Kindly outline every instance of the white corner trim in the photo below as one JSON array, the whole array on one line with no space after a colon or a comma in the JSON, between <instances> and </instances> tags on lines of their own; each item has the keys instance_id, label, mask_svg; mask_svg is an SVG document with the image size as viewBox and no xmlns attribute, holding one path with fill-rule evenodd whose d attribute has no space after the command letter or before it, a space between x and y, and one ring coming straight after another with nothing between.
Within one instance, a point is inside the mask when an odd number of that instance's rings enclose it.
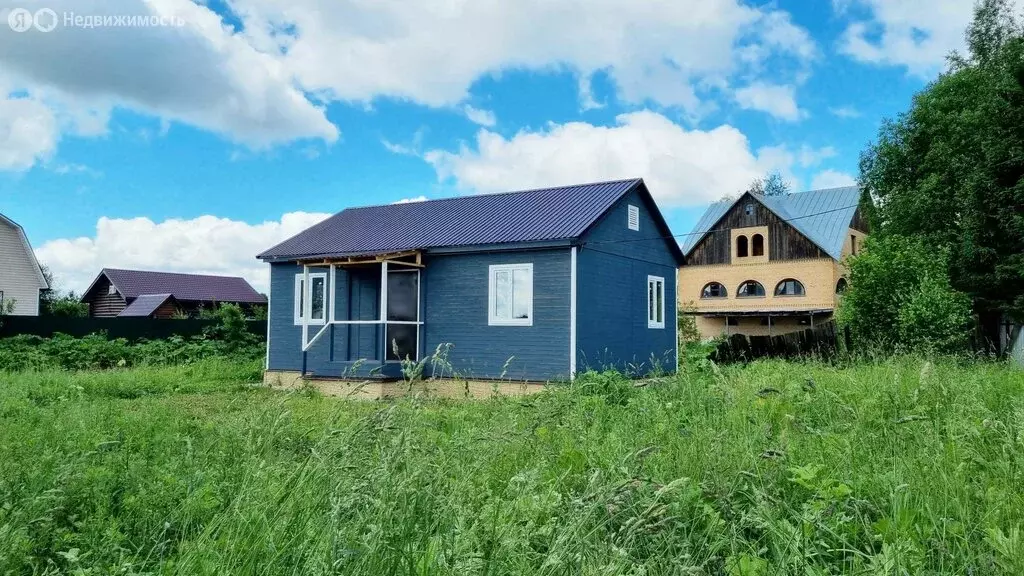
<instances>
[{"instance_id":1,"label":"white corner trim","mask_svg":"<svg viewBox=\"0 0 1024 576\"><path fill-rule=\"evenodd\" d=\"M673 305L673 323L675 330L675 371L678 372L679 368L679 347L680 329L678 325L678 302L679 280L679 269L678 266L675 270L675 277Z\"/></svg>"},{"instance_id":2,"label":"white corner trim","mask_svg":"<svg viewBox=\"0 0 1024 576\"><path fill-rule=\"evenodd\" d=\"M503 264L489 265L488 270L488 326L532 326L534 315L534 290L533 263L518 263L514 264ZM527 318L499 318L495 313L496 291L496 273L500 271L509 271L513 273L513 284L514 284L514 270L528 270L530 277L530 299L528 305Z\"/></svg>"},{"instance_id":3,"label":"white corner trim","mask_svg":"<svg viewBox=\"0 0 1024 576\"><path fill-rule=\"evenodd\" d=\"M573 245L571 249L570 290L570 316L569 361L569 373L570 379L574 379L577 371L577 247Z\"/></svg>"}]
</instances>

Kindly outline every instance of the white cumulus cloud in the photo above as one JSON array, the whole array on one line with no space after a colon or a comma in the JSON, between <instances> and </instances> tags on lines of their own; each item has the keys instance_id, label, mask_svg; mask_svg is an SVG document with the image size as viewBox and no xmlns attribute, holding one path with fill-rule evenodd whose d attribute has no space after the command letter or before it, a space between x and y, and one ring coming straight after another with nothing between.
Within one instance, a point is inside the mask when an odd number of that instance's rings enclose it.
<instances>
[{"instance_id":1,"label":"white cumulus cloud","mask_svg":"<svg viewBox=\"0 0 1024 576\"><path fill-rule=\"evenodd\" d=\"M464 108L464 112L470 121L476 124L487 127L493 127L497 122L496 116L492 111L476 108L467 104Z\"/></svg>"},{"instance_id":2,"label":"white cumulus cloud","mask_svg":"<svg viewBox=\"0 0 1024 576\"><path fill-rule=\"evenodd\" d=\"M761 82L757 82L739 89L735 93L735 100L742 108L761 111L767 113L776 118L787 121L796 121L804 117L804 112L797 106L794 86L777 85Z\"/></svg>"},{"instance_id":3,"label":"white cumulus cloud","mask_svg":"<svg viewBox=\"0 0 1024 576\"><path fill-rule=\"evenodd\" d=\"M751 6L738 0L521 0L425 0L414 2L387 0L370 2L323 0L236 0L231 4L245 23L245 32L257 47L286 51L285 62L306 89L329 98L350 101L368 101L383 94L436 107L463 103L476 79L508 70L556 70L567 67L586 78L598 71L608 74L622 98L634 103L650 100L695 111L701 104L696 91L701 82L719 85L743 66L754 66L775 55L804 61L817 53L813 40L785 11Z\"/></svg>"},{"instance_id":4,"label":"white cumulus cloud","mask_svg":"<svg viewBox=\"0 0 1024 576\"><path fill-rule=\"evenodd\" d=\"M524 130L509 138L485 129L479 131L472 146L464 145L456 151L430 150L423 156L435 169L441 180L453 179L459 187L471 192L489 192L643 176L658 202L666 206L700 205L743 190L755 179L774 169L791 178L790 169L805 158L829 156L829 149L815 153L808 149L792 151L782 147L767 147L752 151L746 135L727 124L710 130L687 129L656 112L640 111L617 116L615 126L600 126L582 122L549 125L546 129L535 131Z\"/></svg>"},{"instance_id":5,"label":"white cumulus cloud","mask_svg":"<svg viewBox=\"0 0 1024 576\"><path fill-rule=\"evenodd\" d=\"M0 170L12 170L19 171L28 169L38 161L45 159L54 152L60 137L57 120L49 108L37 100L25 97L19 98L4 98L0 93Z\"/></svg>"},{"instance_id":6,"label":"white cumulus cloud","mask_svg":"<svg viewBox=\"0 0 1024 576\"><path fill-rule=\"evenodd\" d=\"M857 60L874 64L900 66L917 75L931 76L943 67L947 55L953 50L962 51L966 48L964 33L972 18L975 2L968 0L846 0L834 3L835 10L843 15L849 14L855 6L865 10L871 15L866 18L855 18L848 24L839 47L843 52ZM1022 3L1017 0L1015 11L1019 14Z\"/></svg>"},{"instance_id":7,"label":"white cumulus cloud","mask_svg":"<svg viewBox=\"0 0 1024 576\"><path fill-rule=\"evenodd\" d=\"M826 169L818 173L812 178L811 189L823 189L850 186L856 185L856 178L850 174L843 172L830 169Z\"/></svg>"},{"instance_id":8,"label":"white cumulus cloud","mask_svg":"<svg viewBox=\"0 0 1024 576\"><path fill-rule=\"evenodd\" d=\"M330 215L322 213L293 212L285 214L278 220L255 224L207 215L191 219L172 219L156 222L144 217L124 219L102 217L98 220L95 236L50 240L35 250L39 261L51 269L63 288L82 292L104 267L240 276L245 277L259 291L266 292L269 287L269 267L254 258L258 253L296 234Z\"/></svg>"},{"instance_id":9,"label":"white cumulus cloud","mask_svg":"<svg viewBox=\"0 0 1024 576\"><path fill-rule=\"evenodd\" d=\"M104 133L112 109L120 107L163 119L185 123L220 134L234 142L260 148L310 137L333 143L340 134L321 108L313 104L296 85L280 54L256 50L244 36L231 30L211 8L188 0L49 0L45 6L58 14L58 28L46 33L33 29L20 33L0 31L0 98L29 93L34 103L45 103L60 120L60 130L89 137ZM87 27L68 25L76 17L119 16L163 17L166 23L179 22L183 25ZM11 7L40 8L39 3L17 0L7 9L0 9L0 17L5 24ZM10 150L8 143L0 141L1 149ZM7 114L0 109L0 124Z\"/></svg>"}]
</instances>

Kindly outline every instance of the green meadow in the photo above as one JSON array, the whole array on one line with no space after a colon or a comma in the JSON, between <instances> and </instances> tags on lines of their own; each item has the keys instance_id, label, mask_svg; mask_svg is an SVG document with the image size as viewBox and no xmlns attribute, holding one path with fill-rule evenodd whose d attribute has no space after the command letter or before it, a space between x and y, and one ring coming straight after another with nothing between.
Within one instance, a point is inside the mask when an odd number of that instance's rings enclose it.
<instances>
[{"instance_id":1,"label":"green meadow","mask_svg":"<svg viewBox=\"0 0 1024 576\"><path fill-rule=\"evenodd\" d=\"M0 574L603 574L1024 574L1024 372L1001 364L906 358L839 364L768 361L726 368L700 362L676 376L636 383L613 374L591 374L531 397L462 402L413 397L387 402L356 402L321 396L311 391L279 393L259 386L260 361L199 360L189 365L82 371L27 371L0 373Z\"/></svg>"}]
</instances>

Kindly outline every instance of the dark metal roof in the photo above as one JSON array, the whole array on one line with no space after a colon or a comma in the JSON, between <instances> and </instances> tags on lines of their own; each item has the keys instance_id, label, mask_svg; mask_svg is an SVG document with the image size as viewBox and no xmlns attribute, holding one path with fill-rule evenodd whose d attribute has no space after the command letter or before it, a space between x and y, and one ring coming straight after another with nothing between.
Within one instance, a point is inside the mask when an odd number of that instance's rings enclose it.
<instances>
[{"instance_id":1,"label":"dark metal roof","mask_svg":"<svg viewBox=\"0 0 1024 576\"><path fill-rule=\"evenodd\" d=\"M266 303L266 298L255 290L244 278L177 273L115 269L104 268L96 280L105 275L125 299L137 298L143 295L170 294L180 301L228 302L237 303ZM93 285L84 294L89 295Z\"/></svg>"},{"instance_id":2,"label":"dark metal roof","mask_svg":"<svg viewBox=\"0 0 1024 576\"><path fill-rule=\"evenodd\" d=\"M170 294L145 294L139 296L130 304L119 313L117 317L148 317L169 299L174 297Z\"/></svg>"},{"instance_id":3,"label":"dark metal roof","mask_svg":"<svg viewBox=\"0 0 1024 576\"><path fill-rule=\"evenodd\" d=\"M641 179L622 180L497 194L475 195L411 203L349 208L258 255L260 259L273 260L375 253L458 246L471 246L573 239L581 235L624 194L643 184Z\"/></svg>"}]
</instances>

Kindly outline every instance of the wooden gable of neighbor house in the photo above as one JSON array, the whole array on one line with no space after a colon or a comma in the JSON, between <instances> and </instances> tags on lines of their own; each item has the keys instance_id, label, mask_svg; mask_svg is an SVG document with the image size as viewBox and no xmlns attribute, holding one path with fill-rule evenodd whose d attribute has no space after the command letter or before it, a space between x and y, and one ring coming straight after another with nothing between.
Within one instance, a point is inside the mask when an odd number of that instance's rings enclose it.
<instances>
[{"instance_id":1,"label":"wooden gable of neighbor house","mask_svg":"<svg viewBox=\"0 0 1024 576\"><path fill-rule=\"evenodd\" d=\"M830 257L827 253L804 235L791 224L782 219L749 193L745 193L711 228L686 257L686 265L694 266L731 263L731 229L759 226L768 226L768 251L769 261L791 260Z\"/></svg>"}]
</instances>

